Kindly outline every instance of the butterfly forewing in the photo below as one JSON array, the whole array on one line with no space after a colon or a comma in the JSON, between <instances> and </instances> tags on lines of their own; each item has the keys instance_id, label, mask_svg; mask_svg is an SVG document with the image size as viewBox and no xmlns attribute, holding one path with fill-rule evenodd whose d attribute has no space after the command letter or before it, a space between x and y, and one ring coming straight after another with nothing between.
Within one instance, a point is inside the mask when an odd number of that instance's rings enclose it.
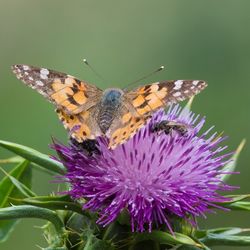
<instances>
[{"instance_id":1,"label":"butterfly forewing","mask_svg":"<svg viewBox=\"0 0 250 250\"><path fill-rule=\"evenodd\" d=\"M134 91L126 93L126 96L130 101L138 114L142 116L144 115L148 115L154 112L159 109L184 100L193 96L197 94L207 86L206 82L199 80L173 80L171 81L166 81L158 82L150 84L140 87Z\"/></svg>"},{"instance_id":2,"label":"butterfly forewing","mask_svg":"<svg viewBox=\"0 0 250 250\"><path fill-rule=\"evenodd\" d=\"M57 108L64 110L68 114L77 114L94 106L101 95L102 91L96 87L80 80L72 76L62 73L48 69L25 65L15 65L11 67L18 79L22 80L25 84L36 90L41 94L46 97L49 101L55 104Z\"/></svg>"}]
</instances>

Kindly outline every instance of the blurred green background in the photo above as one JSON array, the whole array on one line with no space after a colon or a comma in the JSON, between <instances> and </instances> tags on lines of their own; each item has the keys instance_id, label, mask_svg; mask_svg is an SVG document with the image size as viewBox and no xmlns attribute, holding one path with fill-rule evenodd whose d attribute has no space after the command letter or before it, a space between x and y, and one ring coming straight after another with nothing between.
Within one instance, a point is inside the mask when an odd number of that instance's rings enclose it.
<instances>
[{"instance_id":1,"label":"blurred green background","mask_svg":"<svg viewBox=\"0 0 250 250\"><path fill-rule=\"evenodd\" d=\"M196 98L193 108L195 112L207 116L207 128L214 124L218 131L224 131L228 136L229 151L235 149L243 137L250 140L250 82L250 0L244 0L156 0L152 1L146 0L113 1L79 0L72 1L60 0L49 1L19 0L0 0L0 109L1 115L0 138L33 147L45 153L52 153L48 147L52 135L66 143L66 133L56 116L53 107L34 91L26 87L14 77L10 70L10 65L20 63L46 67L78 76L103 88L114 86L124 87L132 81L162 65L166 65L166 70L147 79L144 83L166 79L205 79L210 86ZM0 245L0 249L38 249L36 245L47 246L40 230L33 226L43 224L39 220L25 220L20 223L7 242ZM201 225L206 227L225 226L235 226L250 227L250 213L232 213L220 212L216 215L210 215L207 220L202 220ZM250 193L250 146L247 144L241 156L238 167L241 174L231 178L229 183L242 186L238 193ZM53 178L34 171L34 190L40 194L47 194L56 189L50 182ZM81 58L88 58L89 62L103 75L106 81L102 82L81 62ZM10 154L0 148L0 156L4 157ZM234 247L215 247L212 249L239 249Z\"/></svg>"}]
</instances>

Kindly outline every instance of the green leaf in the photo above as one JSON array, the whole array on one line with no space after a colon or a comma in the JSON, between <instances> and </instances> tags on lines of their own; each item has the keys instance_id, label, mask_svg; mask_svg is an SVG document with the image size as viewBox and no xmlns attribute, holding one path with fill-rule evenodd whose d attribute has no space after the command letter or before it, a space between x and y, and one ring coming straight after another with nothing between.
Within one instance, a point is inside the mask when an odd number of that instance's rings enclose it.
<instances>
[{"instance_id":1,"label":"green leaf","mask_svg":"<svg viewBox=\"0 0 250 250\"><path fill-rule=\"evenodd\" d=\"M194 236L199 239L204 238L208 235L211 234L235 235L240 234L245 232L249 232L250 230L249 228L230 227L221 227L223 228L219 228L204 230L198 230L196 231Z\"/></svg>"},{"instance_id":2,"label":"green leaf","mask_svg":"<svg viewBox=\"0 0 250 250\"><path fill-rule=\"evenodd\" d=\"M6 176L1 180L0 185L0 208L6 207L10 205L9 202L9 196L19 198L23 197L23 194L21 193L7 176ZM29 188L31 187L31 169L29 165L29 162L25 160L16 166L9 174L11 176L23 183ZM5 241L10 233L13 229L17 221L0 221L0 242Z\"/></svg>"},{"instance_id":3,"label":"green leaf","mask_svg":"<svg viewBox=\"0 0 250 250\"><path fill-rule=\"evenodd\" d=\"M18 156L14 156L6 159L0 159L0 164L6 164L19 163L23 161L25 159L22 157ZM40 165L34 163L30 163L31 166L38 170L51 175L54 175L54 171L53 173L52 171L40 166Z\"/></svg>"},{"instance_id":4,"label":"green leaf","mask_svg":"<svg viewBox=\"0 0 250 250\"><path fill-rule=\"evenodd\" d=\"M250 202L238 201L240 202L229 203L221 204L221 206L228 208L232 210L245 211L250 211Z\"/></svg>"},{"instance_id":5,"label":"green leaf","mask_svg":"<svg viewBox=\"0 0 250 250\"><path fill-rule=\"evenodd\" d=\"M250 236L245 236L237 235L242 233L249 232L250 228L227 227L223 228L218 228L200 231L201 232L196 233L196 238L199 234L201 236L202 234L202 239L201 237L200 241L210 246L218 245L237 246L250 246Z\"/></svg>"},{"instance_id":6,"label":"green leaf","mask_svg":"<svg viewBox=\"0 0 250 250\"><path fill-rule=\"evenodd\" d=\"M226 203L233 203L235 202L244 200L250 198L250 194L243 194L245 195L239 194L241 195L226 195L225 197L229 198L232 200L223 202L223 204ZM220 204L222 203L217 203Z\"/></svg>"},{"instance_id":7,"label":"green leaf","mask_svg":"<svg viewBox=\"0 0 250 250\"><path fill-rule=\"evenodd\" d=\"M221 172L234 172L238 161L239 156L246 142L245 138L239 145L234 154L231 158L229 163L224 166L221 170ZM228 181L228 180L231 175L229 174L222 174L221 176L221 180L225 182Z\"/></svg>"},{"instance_id":8,"label":"green leaf","mask_svg":"<svg viewBox=\"0 0 250 250\"><path fill-rule=\"evenodd\" d=\"M0 164L4 164L15 163L19 163L23 161L24 159L22 157L18 156L14 156L6 159L0 159Z\"/></svg>"},{"instance_id":9,"label":"green leaf","mask_svg":"<svg viewBox=\"0 0 250 250\"><path fill-rule=\"evenodd\" d=\"M46 169L60 174L64 174L66 170L64 166L60 163L52 159L48 156L47 155L28 147L14 143L0 140L0 146L15 153L16 154L24 158L41 166Z\"/></svg>"},{"instance_id":10,"label":"green leaf","mask_svg":"<svg viewBox=\"0 0 250 250\"><path fill-rule=\"evenodd\" d=\"M250 246L250 236L242 236L223 234L219 234L209 233L207 236L202 239L201 238L201 242L210 246L220 245L221 246Z\"/></svg>"},{"instance_id":11,"label":"green leaf","mask_svg":"<svg viewBox=\"0 0 250 250\"><path fill-rule=\"evenodd\" d=\"M31 162L31 164L30 165L35 169L42 172L47 174L55 176L53 175L55 175L55 171L53 171L47 168L41 166L35 163Z\"/></svg>"},{"instance_id":12,"label":"green leaf","mask_svg":"<svg viewBox=\"0 0 250 250\"><path fill-rule=\"evenodd\" d=\"M231 199L232 200L221 203L216 203L219 205L223 207L228 208L232 210L246 211L250 211L250 201L243 201L250 198L250 194L245 194L247 195L231 195L225 196Z\"/></svg>"},{"instance_id":13,"label":"green leaf","mask_svg":"<svg viewBox=\"0 0 250 250\"><path fill-rule=\"evenodd\" d=\"M15 186L20 192L21 193L22 193L24 197L33 197L37 195L30 189L25 185L19 181L14 177L8 174L5 170L0 167L0 169L11 181L14 186L15 184Z\"/></svg>"},{"instance_id":14,"label":"green leaf","mask_svg":"<svg viewBox=\"0 0 250 250\"><path fill-rule=\"evenodd\" d=\"M249 228L245 228L233 227L226 227L222 228L210 229L205 232L210 233L217 234L230 235L234 235L239 234L245 232L249 232L250 230Z\"/></svg>"},{"instance_id":15,"label":"green leaf","mask_svg":"<svg viewBox=\"0 0 250 250\"><path fill-rule=\"evenodd\" d=\"M176 233L175 231L174 235L171 234L166 232L158 231L154 231L150 233L136 234L134 238L134 242L132 243L136 244L139 242L148 240L152 240L159 243L159 244L168 245L177 245L181 244L194 246L202 248L202 245L197 242L196 243L193 239L186 235L180 233Z\"/></svg>"}]
</instances>

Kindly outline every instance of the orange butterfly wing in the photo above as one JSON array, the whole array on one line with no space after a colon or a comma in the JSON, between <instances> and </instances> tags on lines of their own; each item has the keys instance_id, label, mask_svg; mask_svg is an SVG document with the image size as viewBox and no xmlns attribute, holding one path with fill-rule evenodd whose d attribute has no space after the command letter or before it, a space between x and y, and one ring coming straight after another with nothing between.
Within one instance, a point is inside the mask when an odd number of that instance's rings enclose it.
<instances>
[{"instance_id":1,"label":"orange butterfly wing","mask_svg":"<svg viewBox=\"0 0 250 250\"><path fill-rule=\"evenodd\" d=\"M95 111L95 107L99 100L103 91L94 86L80 80L72 76L51 70L25 65L15 65L11 67L18 79L22 80L25 84L34 89L55 105L57 107L56 111L65 128L69 131L71 137L75 138L79 142L88 139L93 139L100 134L99 128L94 118L93 113Z\"/></svg>"},{"instance_id":2,"label":"orange butterfly wing","mask_svg":"<svg viewBox=\"0 0 250 250\"><path fill-rule=\"evenodd\" d=\"M34 89L41 94L51 102L57 106L55 107L62 109L68 114L77 114L84 110L86 110L91 107L95 104L97 99L102 94L102 90L101 90L96 87L67 74L43 68L25 65L16 65L12 66L12 71L16 74L17 78L23 81L27 85Z\"/></svg>"},{"instance_id":3,"label":"orange butterfly wing","mask_svg":"<svg viewBox=\"0 0 250 250\"><path fill-rule=\"evenodd\" d=\"M119 145L125 142L130 138L135 135L136 132L145 125L150 117L134 115L133 113L134 112L129 110L128 106L126 107L123 102L123 106L120 111L120 112L117 117L113 122L107 135L109 138L109 148L113 149Z\"/></svg>"},{"instance_id":4,"label":"orange butterfly wing","mask_svg":"<svg viewBox=\"0 0 250 250\"><path fill-rule=\"evenodd\" d=\"M149 115L161 108L163 108L175 103L182 101L193 96L197 94L201 91L207 86L206 82L199 80L173 80L171 81L166 81L158 82L140 87L134 91L128 92L127 97L130 101L136 112L139 116Z\"/></svg>"},{"instance_id":5,"label":"orange butterfly wing","mask_svg":"<svg viewBox=\"0 0 250 250\"><path fill-rule=\"evenodd\" d=\"M114 148L118 145L123 143L133 136L136 132L146 124L151 117L152 114L159 109L166 107L174 103L184 100L193 96L197 94L208 85L203 81L197 80L174 80L172 81L168 81L158 82L140 87L133 91L125 93L122 111L119 115L119 119L116 119L113 123L113 125L110 130L110 136L109 134L110 142L109 147Z\"/></svg>"},{"instance_id":6,"label":"orange butterfly wing","mask_svg":"<svg viewBox=\"0 0 250 250\"><path fill-rule=\"evenodd\" d=\"M93 107L86 111L83 111L80 113L76 115L69 115L62 110L58 109L56 111L65 128L69 131L70 136L80 143L81 142L88 139L94 139L102 134L94 116L95 112L95 107Z\"/></svg>"}]
</instances>

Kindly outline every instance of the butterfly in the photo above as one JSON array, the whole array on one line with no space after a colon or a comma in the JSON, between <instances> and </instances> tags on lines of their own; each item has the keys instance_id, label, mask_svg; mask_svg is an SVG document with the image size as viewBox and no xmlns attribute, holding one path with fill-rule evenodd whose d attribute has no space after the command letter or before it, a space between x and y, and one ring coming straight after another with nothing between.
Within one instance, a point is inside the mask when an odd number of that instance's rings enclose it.
<instances>
[{"instance_id":1,"label":"butterfly","mask_svg":"<svg viewBox=\"0 0 250 250\"><path fill-rule=\"evenodd\" d=\"M35 90L56 106L56 111L65 128L69 131L69 136L79 143L89 140L95 139L99 136L106 136L109 140L109 148L113 149L119 145L125 142L130 138L141 128L148 122L154 112L160 109L193 96L197 94L207 86L206 82L201 80L180 80L162 81L140 86L133 90L124 90L117 88L110 88L102 90L93 85L67 74L48 69L25 65L13 65L12 69L16 77Z\"/></svg>"}]
</instances>

